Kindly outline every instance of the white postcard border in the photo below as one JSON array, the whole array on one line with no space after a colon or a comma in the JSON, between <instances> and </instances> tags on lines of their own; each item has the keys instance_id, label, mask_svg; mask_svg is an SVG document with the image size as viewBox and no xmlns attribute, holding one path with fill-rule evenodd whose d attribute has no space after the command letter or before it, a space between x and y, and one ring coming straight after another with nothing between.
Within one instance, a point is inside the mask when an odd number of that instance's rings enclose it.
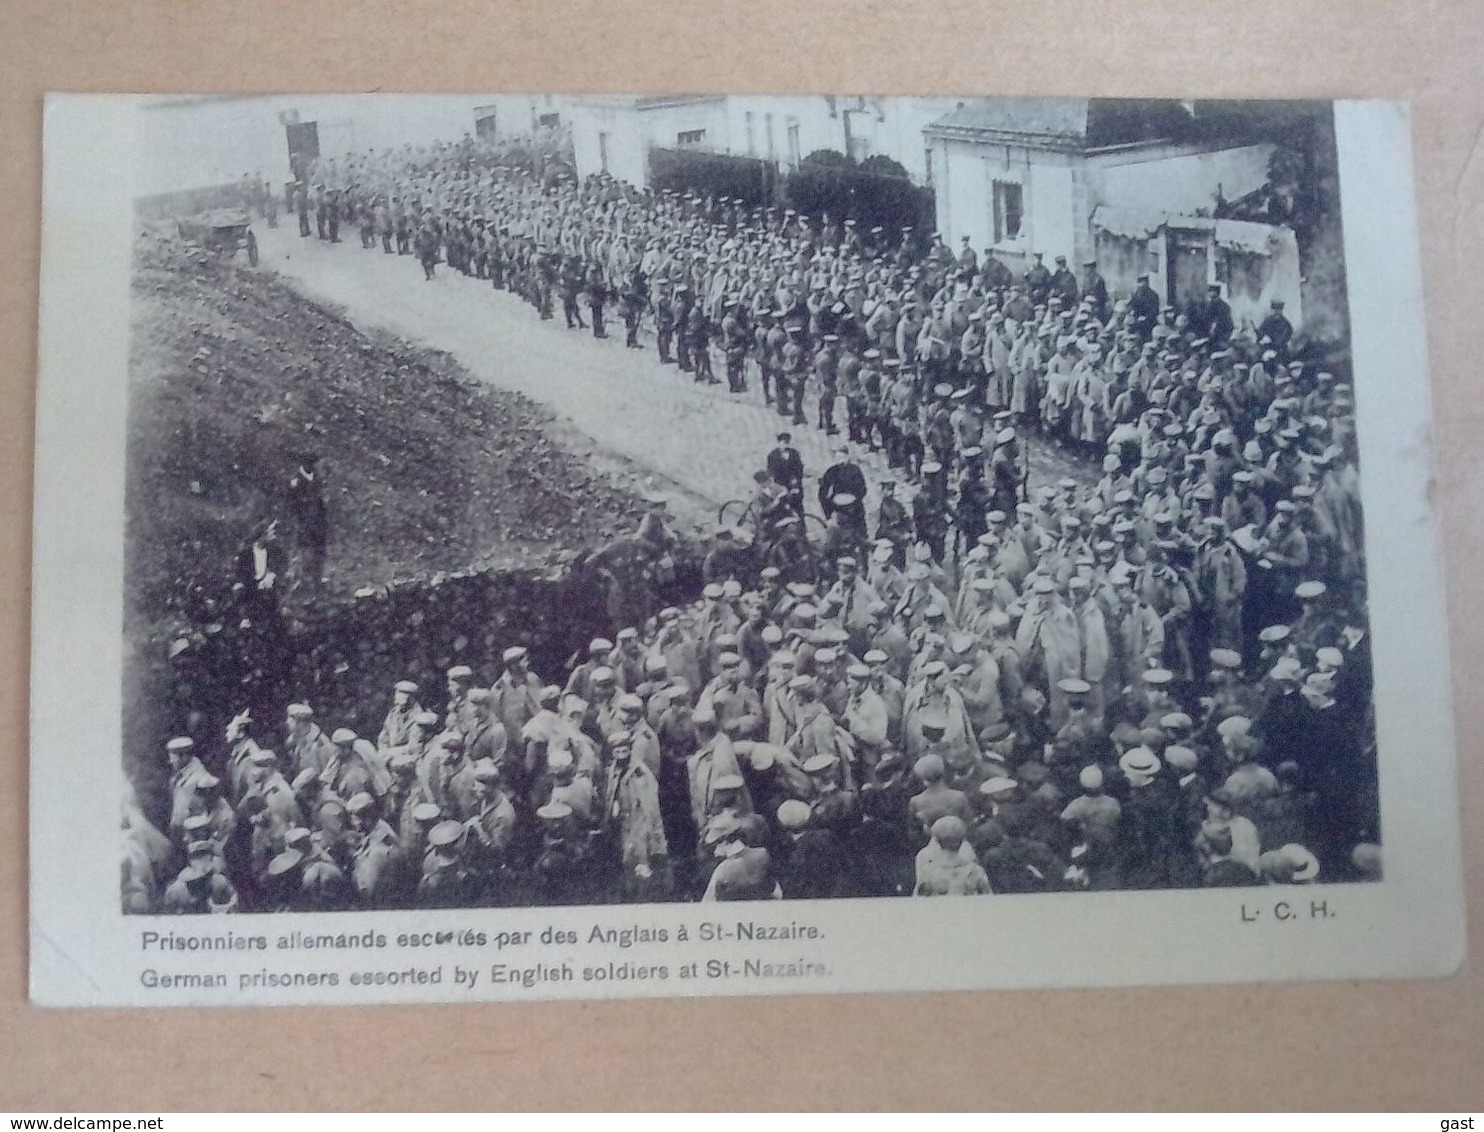
<instances>
[{"instance_id":1,"label":"white postcard border","mask_svg":"<svg viewBox=\"0 0 1484 1132\"><path fill-rule=\"evenodd\" d=\"M1433 453L1408 116L1400 103L1342 102L1335 107L1367 536L1386 878L1380 883L1138 893L1083 893L954 900L860 900L732 905L679 904L221 917L125 917L119 910L123 490L135 100L124 96L60 95L46 103L34 548L31 731L31 994L43 1005L221 1005L465 1001L672 995L889 991L1447 975L1463 962L1464 922L1445 597L1437 519L1428 494ZM144 933L265 938L267 948L203 952L144 950ZM280 949L275 943L293 932L388 937L381 949ZM572 963L574 979L491 984L498 963L523 971ZM274 987L241 983L245 976L335 971L338 985ZM440 981L351 986L351 973L436 969ZM593 928L666 930L664 943L588 943ZM150 970L170 976L224 972L228 986L146 986ZM739 922L778 928L782 939L701 939L708 923L734 933ZM400 933L448 932L452 939L425 949L395 946ZM667 968L666 978L621 978L610 964ZM771 975L742 973L747 960L800 969ZM578 944L540 944L544 930L578 932ZM499 933L530 932L529 942L496 949ZM455 981L455 968L478 972L472 987ZM460 944L459 932L485 933L485 944ZM615 977L583 980L582 971L601 967ZM790 934L801 924L823 937Z\"/></svg>"}]
</instances>

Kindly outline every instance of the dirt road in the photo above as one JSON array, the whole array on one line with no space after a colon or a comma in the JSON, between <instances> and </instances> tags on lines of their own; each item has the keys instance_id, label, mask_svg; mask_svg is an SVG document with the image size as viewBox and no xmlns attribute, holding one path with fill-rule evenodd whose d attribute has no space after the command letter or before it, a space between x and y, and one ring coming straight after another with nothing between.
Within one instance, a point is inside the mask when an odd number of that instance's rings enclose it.
<instances>
[{"instance_id":1,"label":"dirt road","mask_svg":"<svg viewBox=\"0 0 1484 1132\"><path fill-rule=\"evenodd\" d=\"M433 281L425 281L414 258L363 249L354 233L338 246L298 236L296 227L258 227L263 266L276 270L309 297L341 305L351 319L451 353L473 374L496 385L520 391L570 420L574 427L604 446L717 505L750 494L752 473L773 443L781 422L755 388L736 396L719 386L698 385L674 366L660 366L649 334L644 351L625 349L621 322L614 316L607 340L594 340L588 331L568 330L561 316L543 323L521 299L440 265ZM811 427L792 430L811 479L833 462L829 439ZM1032 483L1051 475L1087 473L1058 452L1043 449L1033 454ZM874 514L878 482L886 474L885 458L874 454L865 461L871 489L867 508ZM658 478L653 487L663 492L668 486Z\"/></svg>"}]
</instances>

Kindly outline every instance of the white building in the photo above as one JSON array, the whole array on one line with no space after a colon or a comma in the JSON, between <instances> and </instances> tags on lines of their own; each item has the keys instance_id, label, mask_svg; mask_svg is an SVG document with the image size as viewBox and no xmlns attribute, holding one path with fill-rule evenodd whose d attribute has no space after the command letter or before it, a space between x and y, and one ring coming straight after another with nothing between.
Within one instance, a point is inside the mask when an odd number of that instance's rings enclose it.
<instances>
[{"instance_id":1,"label":"white building","mask_svg":"<svg viewBox=\"0 0 1484 1132\"><path fill-rule=\"evenodd\" d=\"M1268 180L1273 143L1224 123L1199 119L1192 104L1061 99L977 99L961 104L925 129L934 165L938 228L955 251L965 236L977 252L989 251L1019 275L1029 268L1038 252L1049 268L1062 255L1074 269L1094 258L1113 292L1131 292L1138 274L1149 271L1151 285L1165 300L1181 304L1204 297L1209 283L1222 284L1237 318L1260 322L1273 299L1283 300L1296 327L1302 323L1301 272L1296 234L1286 227L1212 218L1219 201L1234 201L1261 188Z\"/></svg>"},{"instance_id":2,"label":"white building","mask_svg":"<svg viewBox=\"0 0 1484 1132\"><path fill-rule=\"evenodd\" d=\"M602 172L637 185L647 186L649 149L687 149L764 161L785 174L816 150L834 150L862 161L871 156L887 157L904 167L915 184L931 183L932 170L922 128L954 107L954 100L895 97L710 95L569 96L577 170L580 177Z\"/></svg>"},{"instance_id":3,"label":"white building","mask_svg":"<svg viewBox=\"0 0 1484 1132\"><path fill-rule=\"evenodd\" d=\"M305 151L328 158L435 142L455 142L466 136L513 138L528 136L541 128L564 125L561 95L474 94L399 96L359 95L277 95L162 97L145 102L138 115L136 196L147 197L237 183L245 174L260 175L276 186L291 178L290 151Z\"/></svg>"}]
</instances>

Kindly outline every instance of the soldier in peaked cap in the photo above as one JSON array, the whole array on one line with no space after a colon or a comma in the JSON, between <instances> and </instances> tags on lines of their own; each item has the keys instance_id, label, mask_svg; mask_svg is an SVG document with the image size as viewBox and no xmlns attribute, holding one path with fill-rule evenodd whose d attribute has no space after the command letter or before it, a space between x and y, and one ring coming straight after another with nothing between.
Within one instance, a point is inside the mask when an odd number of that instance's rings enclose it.
<instances>
[{"instance_id":1,"label":"soldier in peaked cap","mask_svg":"<svg viewBox=\"0 0 1484 1132\"><path fill-rule=\"evenodd\" d=\"M427 836L428 850L423 862L422 873L417 888L417 900L421 907L458 907L465 903L469 894L471 875L464 858L466 830L460 821L444 819L433 826Z\"/></svg>"},{"instance_id":2,"label":"soldier in peaked cap","mask_svg":"<svg viewBox=\"0 0 1484 1132\"><path fill-rule=\"evenodd\" d=\"M410 739L414 718L424 710L417 698L419 690L417 683L411 680L400 680L393 687L393 703L385 716L377 741L378 749L384 751L405 746Z\"/></svg>"},{"instance_id":3,"label":"soldier in peaked cap","mask_svg":"<svg viewBox=\"0 0 1484 1132\"><path fill-rule=\"evenodd\" d=\"M767 454L766 467L773 480L783 488L792 507L798 515L803 513L803 484L805 472L803 460L797 448L793 445L791 433L785 431L777 433L777 445Z\"/></svg>"},{"instance_id":4,"label":"soldier in peaked cap","mask_svg":"<svg viewBox=\"0 0 1484 1132\"><path fill-rule=\"evenodd\" d=\"M1258 329L1258 337L1268 339L1277 357L1281 359L1287 356L1288 348L1294 333L1294 327L1285 314L1285 302L1280 299L1275 299L1270 302L1270 310Z\"/></svg>"}]
</instances>

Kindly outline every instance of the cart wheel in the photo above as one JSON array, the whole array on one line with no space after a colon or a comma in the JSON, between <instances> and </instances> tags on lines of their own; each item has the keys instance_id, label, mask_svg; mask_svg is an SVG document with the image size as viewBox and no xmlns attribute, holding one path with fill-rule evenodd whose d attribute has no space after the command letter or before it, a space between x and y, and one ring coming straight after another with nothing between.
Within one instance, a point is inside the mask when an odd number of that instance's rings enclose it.
<instances>
[{"instance_id":1,"label":"cart wheel","mask_svg":"<svg viewBox=\"0 0 1484 1132\"><path fill-rule=\"evenodd\" d=\"M718 512L718 522L720 526L743 527L751 527L752 511L750 501L738 499L727 502L722 505Z\"/></svg>"},{"instance_id":2,"label":"cart wheel","mask_svg":"<svg viewBox=\"0 0 1484 1132\"><path fill-rule=\"evenodd\" d=\"M249 230L246 239L246 244L247 256L250 266L256 267L259 262L258 245L254 234Z\"/></svg>"}]
</instances>

